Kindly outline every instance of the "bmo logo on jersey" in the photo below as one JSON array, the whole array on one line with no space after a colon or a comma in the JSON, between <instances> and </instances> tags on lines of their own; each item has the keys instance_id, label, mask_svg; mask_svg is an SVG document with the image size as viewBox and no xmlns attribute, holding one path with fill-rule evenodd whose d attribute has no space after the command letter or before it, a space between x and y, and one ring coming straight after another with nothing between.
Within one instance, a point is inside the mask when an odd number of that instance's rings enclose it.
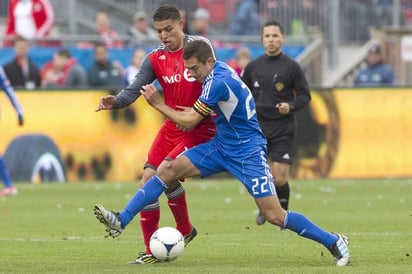
<instances>
[{"instance_id":1,"label":"bmo logo on jersey","mask_svg":"<svg viewBox=\"0 0 412 274\"><path fill-rule=\"evenodd\" d=\"M182 75L180 74L176 74L168 76L163 75L162 78L165 83L171 84L178 83L182 81ZM191 82L195 81L196 80L192 77L191 77L189 72L188 69L185 69L183 73L183 77L186 81Z\"/></svg>"}]
</instances>

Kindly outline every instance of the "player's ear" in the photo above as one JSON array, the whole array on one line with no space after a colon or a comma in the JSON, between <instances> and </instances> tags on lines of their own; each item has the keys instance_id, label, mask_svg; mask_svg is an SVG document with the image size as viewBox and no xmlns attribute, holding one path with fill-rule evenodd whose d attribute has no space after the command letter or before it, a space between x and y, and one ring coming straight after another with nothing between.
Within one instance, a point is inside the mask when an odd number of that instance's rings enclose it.
<instances>
[{"instance_id":1,"label":"player's ear","mask_svg":"<svg viewBox=\"0 0 412 274\"><path fill-rule=\"evenodd\" d=\"M214 58L212 57L208 57L207 61L206 62L207 64L213 67L213 66L215 62Z\"/></svg>"}]
</instances>

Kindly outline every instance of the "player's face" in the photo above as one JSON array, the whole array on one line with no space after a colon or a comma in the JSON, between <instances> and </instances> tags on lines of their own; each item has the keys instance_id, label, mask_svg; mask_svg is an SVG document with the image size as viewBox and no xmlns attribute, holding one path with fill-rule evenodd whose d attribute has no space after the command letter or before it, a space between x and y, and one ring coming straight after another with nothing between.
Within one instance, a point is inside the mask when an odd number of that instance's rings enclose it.
<instances>
[{"instance_id":1,"label":"player's face","mask_svg":"<svg viewBox=\"0 0 412 274\"><path fill-rule=\"evenodd\" d=\"M283 43L284 41L284 36L281 32L278 26L268 26L263 28L262 35L262 44L265 49L265 53L270 56L274 56L279 54L281 52Z\"/></svg>"},{"instance_id":2,"label":"player's face","mask_svg":"<svg viewBox=\"0 0 412 274\"><path fill-rule=\"evenodd\" d=\"M184 61L184 66L189 70L190 76L191 76L197 80L198 82L202 83L213 69L213 65L214 63L213 58L209 57L205 64L201 63L196 57L192 57Z\"/></svg>"},{"instance_id":3,"label":"player's face","mask_svg":"<svg viewBox=\"0 0 412 274\"><path fill-rule=\"evenodd\" d=\"M168 19L170 20L158 21L154 21L154 27L158 34L159 38L165 45L169 50L174 51L179 49L183 47L184 39L184 35L182 30L183 26L183 20L175 21Z\"/></svg>"}]
</instances>

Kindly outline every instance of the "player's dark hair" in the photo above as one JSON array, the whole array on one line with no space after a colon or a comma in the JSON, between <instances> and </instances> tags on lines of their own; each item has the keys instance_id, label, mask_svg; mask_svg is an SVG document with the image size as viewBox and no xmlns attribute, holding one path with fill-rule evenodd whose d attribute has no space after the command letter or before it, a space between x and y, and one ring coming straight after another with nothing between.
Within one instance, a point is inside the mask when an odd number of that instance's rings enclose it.
<instances>
[{"instance_id":1,"label":"player's dark hair","mask_svg":"<svg viewBox=\"0 0 412 274\"><path fill-rule=\"evenodd\" d=\"M209 57L215 58L212 49L208 43L202 40L195 40L188 43L184 46L183 53L183 60L187 60L193 57L197 58L200 63L205 64Z\"/></svg>"},{"instance_id":2,"label":"player's dark hair","mask_svg":"<svg viewBox=\"0 0 412 274\"><path fill-rule=\"evenodd\" d=\"M280 22L279 22L275 20L271 21L269 21L264 24L261 30L261 35L263 35L263 30L265 27L272 26L277 26L279 29L282 35L283 33L284 35L284 31L283 27Z\"/></svg>"},{"instance_id":3,"label":"player's dark hair","mask_svg":"<svg viewBox=\"0 0 412 274\"><path fill-rule=\"evenodd\" d=\"M177 7L173 5L162 5L164 6L160 6L155 12L153 16L153 21L159 22L157 21L163 21L168 20L177 21L181 20L181 16L179 11Z\"/></svg>"}]
</instances>

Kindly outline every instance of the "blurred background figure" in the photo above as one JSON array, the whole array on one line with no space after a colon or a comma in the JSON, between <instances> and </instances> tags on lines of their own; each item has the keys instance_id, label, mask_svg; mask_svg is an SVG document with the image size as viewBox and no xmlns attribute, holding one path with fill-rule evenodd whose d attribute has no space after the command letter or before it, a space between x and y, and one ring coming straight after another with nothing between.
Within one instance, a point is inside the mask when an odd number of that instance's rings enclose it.
<instances>
[{"instance_id":1,"label":"blurred background figure","mask_svg":"<svg viewBox=\"0 0 412 274\"><path fill-rule=\"evenodd\" d=\"M230 29L229 31L231 35L258 35L260 29L259 6L259 0L240 0L238 2L230 23Z\"/></svg>"},{"instance_id":2,"label":"blurred background figure","mask_svg":"<svg viewBox=\"0 0 412 274\"><path fill-rule=\"evenodd\" d=\"M41 40L48 37L55 23L55 15L52 4L48 0L9 0L9 13L6 28L6 38L8 38L4 43L5 46L10 46L15 36L20 36L30 41L33 40Z\"/></svg>"},{"instance_id":3,"label":"blurred background figure","mask_svg":"<svg viewBox=\"0 0 412 274\"><path fill-rule=\"evenodd\" d=\"M14 90L9 81L2 67L0 65L0 87L6 94L13 106L18 116L18 123L21 127L24 123L23 110L18 101L15 95ZM18 191L16 187L14 186L12 182L4 160L1 154L0 156L0 177L3 182L4 187L0 193L0 197L12 195L16 195Z\"/></svg>"},{"instance_id":4,"label":"blurred background figure","mask_svg":"<svg viewBox=\"0 0 412 274\"><path fill-rule=\"evenodd\" d=\"M79 65L75 59L71 57L69 50L63 48L56 52L53 57L53 60L46 64L44 66L42 70L42 88L65 88L72 87L83 88L87 86L87 76L85 71L82 66Z\"/></svg>"},{"instance_id":5,"label":"blurred background figure","mask_svg":"<svg viewBox=\"0 0 412 274\"><path fill-rule=\"evenodd\" d=\"M143 49L139 48L138 48L134 50L131 62L131 64L126 68L121 80L120 84L122 88L126 87L132 82L139 70L143 60L146 55L146 53Z\"/></svg>"},{"instance_id":6,"label":"blurred background figure","mask_svg":"<svg viewBox=\"0 0 412 274\"><path fill-rule=\"evenodd\" d=\"M89 86L100 87L114 88L118 88L122 75L122 71L123 69L121 65L118 61L111 62L109 59L108 49L105 44L97 44L94 50L94 62L92 66L88 71L88 82Z\"/></svg>"},{"instance_id":7,"label":"blurred background figure","mask_svg":"<svg viewBox=\"0 0 412 274\"><path fill-rule=\"evenodd\" d=\"M189 19L188 21L188 15L186 9L180 8L179 7L179 12L181 16L183 23L183 32L187 34L191 34L189 28L188 23Z\"/></svg>"},{"instance_id":8,"label":"blurred background figure","mask_svg":"<svg viewBox=\"0 0 412 274\"><path fill-rule=\"evenodd\" d=\"M234 60L228 64L235 69L239 76L241 76L243 72L243 71L246 66L251 60L251 53L248 47L241 47L236 51L236 55Z\"/></svg>"},{"instance_id":9,"label":"blurred background figure","mask_svg":"<svg viewBox=\"0 0 412 274\"><path fill-rule=\"evenodd\" d=\"M158 36L156 31L151 27L149 23L149 19L147 15L144 11L140 11L136 12L133 18L133 25L128 29L127 34L130 38L129 43L130 46L142 45L144 42L149 41L158 41Z\"/></svg>"},{"instance_id":10,"label":"blurred background figure","mask_svg":"<svg viewBox=\"0 0 412 274\"><path fill-rule=\"evenodd\" d=\"M193 14L190 33L194 35L198 35L206 37L207 37L216 33L211 29L210 24L210 14L208 10L203 8L198 8L200 9L195 10Z\"/></svg>"},{"instance_id":11,"label":"blurred background figure","mask_svg":"<svg viewBox=\"0 0 412 274\"><path fill-rule=\"evenodd\" d=\"M40 70L28 56L29 44L28 40L22 37L18 36L14 40L13 45L15 54L15 58L8 63L4 65L4 70L13 87L24 88L29 90L40 87L41 81Z\"/></svg>"},{"instance_id":12,"label":"blurred background figure","mask_svg":"<svg viewBox=\"0 0 412 274\"><path fill-rule=\"evenodd\" d=\"M101 11L96 13L95 18L95 27L96 32L101 38L103 43L104 43L110 48L119 48L124 46L124 45L118 34L110 25L110 21L108 16L107 13Z\"/></svg>"},{"instance_id":13,"label":"blurred background figure","mask_svg":"<svg viewBox=\"0 0 412 274\"><path fill-rule=\"evenodd\" d=\"M359 86L387 86L395 84L395 75L394 71L392 67L384 63L382 55L382 50L379 44L374 44L369 48L365 67L359 70L355 77L354 85Z\"/></svg>"}]
</instances>

